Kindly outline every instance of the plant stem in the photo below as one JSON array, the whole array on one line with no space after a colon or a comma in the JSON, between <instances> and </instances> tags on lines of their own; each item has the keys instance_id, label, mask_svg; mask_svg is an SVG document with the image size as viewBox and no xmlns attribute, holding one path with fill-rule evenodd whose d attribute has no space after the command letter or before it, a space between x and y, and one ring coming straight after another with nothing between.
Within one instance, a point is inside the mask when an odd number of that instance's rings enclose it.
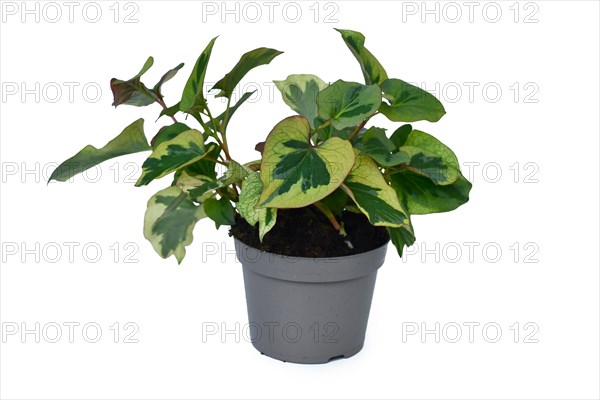
<instances>
[{"instance_id":1,"label":"plant stem","mask_svg":"<svg viewBox=\"0 0 600 400\"><path fill-rule=\"evenodd\" d=\"M229 165L225 162L220 161L220 160L209 157L204 157L205 160L211 161L219 164L224 166L228 166Z\"/></svg>"},{"instance_id":2,"label":"plant stem","mask_svg":"<svg viewBox=\"0 0 600 400\"><path fill-rule=\"evenodd\" d=\"M225 155L227 161L231 160L231 157L229 153L228 148L225 137L222 138L225 140L221 140L218 138L218 134L219 130L217 126L216 121L212 116L212 115L210 111L207 106L206 108L207 116L208 116L210 120L214 130L215 136L215 138L221 147Z\"/></svg>"},{"instance_id":3,"label":"plant stem","mask_svg":"<svg viewBox=\"0 0 600 400\"><path fill-rule=\"evenodd\" d=\"M228 150L228 146L226 133L226 129L229 117L230 108L231 98L228 98L227 104L224 116L221 127L221 134L225 148Z\"/></svg>"},{"instance_id":4,"label":"plant stem","mask_svg":"<svg viewBox=\"0 0 600 400\"><path fill-rule=\"evenodd\" d=\"M312 204L320 211L325 215L339 235L343 237L344 241L349 248L353 249L354 247L348 238L345 230L343 226L339 223L330 209L326 205L321 202L317 202Z\"/></svg>"},{"instance_id":5,"label":"plant stem","mask_svg":"<svg viewBox=\"0 0 600 400\"><path fill-rule=\"evenodd\" d=\"M323 129L327 128L331 123L331 120L327 120L327 121L320 125L320 126L313 130L313 132L311 136L313 136L318 132Z\"/></svg>"},{"instance_id":6,"label":"plant stem","mask_svg":"<svg viewBox=\"0 0 600 400\"><path fill-rule=\"evenodd\" d=\"M365 119L348 138L349 141L351 141L354 137L356 135L362 130L368 121L368 119Z\"/></svg>"},{"instance_id":7,"label":"plant stem","mask_svg":"<svg viewBox=\"0 0 600 400\"><path fill-rule=\"evenodd\" d=\"M366 124L371 118L379 113L379 111L376 111L374 114L366 118L355 130L348 138L349 142L350 141L363 129Z\"/></svg>"},{"instance_id":8,"label":"plant stem","mask_svg":"<svg viewBox=\"0 0 600 400\"><path fill-rule=\"evenodd\" d=\"M157 98L157 102L160 104L165 111L168 108L164 102L161 98ZM172 120L176 123L178 122L176 118L174 116L170 116Z\"/></svg>"}]
</instances>

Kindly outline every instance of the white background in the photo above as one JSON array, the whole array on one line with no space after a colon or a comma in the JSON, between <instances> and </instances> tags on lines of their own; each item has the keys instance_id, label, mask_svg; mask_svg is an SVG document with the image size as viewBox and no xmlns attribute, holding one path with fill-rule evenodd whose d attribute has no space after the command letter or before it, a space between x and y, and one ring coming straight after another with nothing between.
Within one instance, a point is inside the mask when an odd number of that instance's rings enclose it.
<instances>
[{"instance_id":1,"label":"white background","mask_svg":"<svg viewBox=\"0 0 600 400\"><path fill-rule=\"evenodd\" d=\"M0 391L1 398L144 398L599 398L599 303L598 214L599 6L597 2L476 2L471 17L466 3L343 1L326 3L300 2L285 9L281 1L269 20L269 7L260 1L249 8L239 2L237 14L222 16L223 4L186 1L135 1L130 5L98 2L102 14L94 24L95 9L78 2L70 23L67 6L56 2L63 15L56 23L56 7L38 3L38 13L23 15L22 3L3 1L0 45L2 93L1 114L1 313L2 327ZM286 51L269 65L253 70L242 83L259 87L261 93L237 112L229 128L233 158L246 162L259 156L253 149L277 121L291 114L269 82L294 73L313 73L325 80L362 80L361 70L333 27L363 31L369 48L392 76L424 86L443 100L448 114L437 124L417 123L413 125L435 135L456 151L466 175L474 184L470 202L453 213L413 218L418 242L402 262L392 248L379 274L365 348L351 359L318 366L286 364L260 355L241 335L202 337L203 326L214 324L242 333L247 320L241 270L230 251L234 248L224 228L216 233L210 220L199 223L183 264L160 259L141 235L146 199L170 183L168 178L138 189L123 181L135 181L145 154L114 160L69 183L44 183L53 167L87 144L102 146L133 120L144 116L149 138L169 120L155 121L159 106L111 108L110 77L130 79L151 54L156 62L144 79L151 87L167 69L185 61L185 68L163 88L168 105L176 102L199 53L211 38L218 35L206 81L218 81L248 49L264 46ZM405 335L410 327L433 329L440 323L439 344L434 335ZM103 334L97 343L87 343L95 331L81 332L86 323L99 324ZM7 334L13 327L32 329L40 323L39 344L34 334ZM136 343L125 343L126 322L137 324ZM62 338L52 344L55 323L62 327ZM67 322L79 323L70 344ZM392 129L395 125L377 117L372 123ZM476 322L472 344L465 323ZM462 328L462 337L453 344L456 323ZM491 343L496 325L503 329L496 343ZM120 336L115 344L114 323L119 323ZM124 23L124 18L133 11L134 23ZM22 97L22 85L33 92ZM255 23L256 6L263 16ZM77 84L70 99L68 85Z\"/></svg>"}]
</instances>

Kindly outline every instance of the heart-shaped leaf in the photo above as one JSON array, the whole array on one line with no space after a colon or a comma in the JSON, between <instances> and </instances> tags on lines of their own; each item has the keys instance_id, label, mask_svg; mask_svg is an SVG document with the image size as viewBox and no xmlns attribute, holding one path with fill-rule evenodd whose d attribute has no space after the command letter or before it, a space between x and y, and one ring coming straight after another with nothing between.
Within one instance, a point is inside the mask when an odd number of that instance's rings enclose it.
<instances>
[{"instance_id":1,"label":"heart-shaped leaf","mask_svg":"<svg viewBox=\"0 0 600 400\"><path fill-rule=\"evenodd\" d=\"M412 130L400 143L399 151L409 155L410 160L405 168L412 172L426 176L435 183L441 185L447 185L452 183L457 179L460 174L460 166L457 158L450 148L434 137L424 132L417 130Z\"/></svg>"},{"instance_id":2,"label":"heart-shaped leaf","mask_svg":"<svg viewBox=\"0 0 600 400\"><path fill-rule=\"evenodd\" d=\"M169 174L180 168L184 167L201 159L207 155L207 150L204 145L202 135L199 131L192 129L180 133L172 139L160 143L142 165L142 174L135 185L138 186L146 185L155 179L157 179Z\"/></svg>"},{"instance_id":3,"label":"heart-shaped leaf","mask_svg":"<svg viewBox=\"0 0 600 400\"><path fill-rule=\"evenodd\" d=\"M355 162L351 171L346 178L342 187L354 201L358 207L368 218L372 225L379 226L399 227L408 224L408 213L399 202L395 191L388 185L376 163L370 158L359 151L355 149Z\"/></svg>"},{"instance_id":4,"label":"heart-shaped leaf","mask_svg":"<svg viewBox=\"0 0 600 400\"><path fill-rule=\"evenodd\" d=\"M404 203L411 214L425 214L446 212L454 210L469 200L469 194L472 186L473 185L460 174L453 184L445 185L436 185L432 180L425 176L408 171L403 171L390 176L391 183L402 202Z\"/></svg>"},{"instance_id":5,"label":"heart-shaped leaf","mask_svg":"<svg viewBox=\"0 0 600 400\"><path fill-rule=\"evenodd\" d=\"M444 107L438 99L427 91L398 79L387 79L382 84L381 88L385 98L389 101L389 105L383 102L379 111L392 121L401 122L411 122L423 120L433 122L437 122L445 113Z\"/></svg>"},{"instance_id":6,"label":"heart-shaped leaf","mask_svg":"<svg viewBox=\"0 0 600 400\"><path fill-rule=\"evenodd\" d=\"M312 128L316 127L315 119L318 117L317 106L317 94L326 87L326 83L316 76L307 74L305 75L289 75L286 80L278 81L273 81L281 93L284 101L288 105L295 111L309 120Z\"/></svg>"},{"instance_id":7,"label":"heart-shaped leaf","mask_svg":"<svg viewBox=\"0 0 600 400\"><path fill-rule=\"evenodd\" d=\"M276 125L266 140L263 155L260 174L264 187L258 206L263 207L288 208L297 208L306 206L322 199L339 187L354 164L354 153L351 145L348 141L337 138L331 138L316 146L312 146L310 139L311 128L307 119L301 116L293 116L285 119Z\"/></svg>"},{"instance_id":8,"label":"heart-shaped leaf","mask_svg":"<svg viewBox=\"0 0 600 400\"><path fill-rule=\"evenodd\" d=\"M339 80L320 92L317 97L318 113L320 117L326 120L331 119L331 124L333 128L340 130L358 125L365 119L374 114L380 106L382 97L380 88L376 85L363 85L358 83Z\"/></svg>"},{"instance_id":9,"label":"heart-shaped leaf","mask_svg":"<svg viewBox=\"0 0 600 400\"><path fill-rule=\"evenodd\" d=\"M424 214L451 211L468 201L471 185L460 172L460 166L456 155L445 145L434 137L422 131L414 130L407 132L405 128L395 139L401 150L410 155L411 159L409 163L398 168L392 168L387 171L390 177L391 182L399 197L406 205L411 214Z\"/></svg>"}]
</instances>

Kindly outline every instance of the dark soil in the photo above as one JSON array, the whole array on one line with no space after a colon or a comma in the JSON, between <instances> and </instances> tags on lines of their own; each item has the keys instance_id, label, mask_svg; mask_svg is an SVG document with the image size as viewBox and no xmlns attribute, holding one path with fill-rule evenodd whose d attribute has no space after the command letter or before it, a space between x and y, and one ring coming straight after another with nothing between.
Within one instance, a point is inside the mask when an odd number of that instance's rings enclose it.
<instances>
[{"instance_id":1,"label":"dark soil","mask_svg":"<svg viewBox=\"0 0 600 400\"><path fill-rule=\"evenodd\" d=\"M354 248L350 249L342 238L323 214L313 207L294 209L279 209L276 224L272 230L268 232L260 244L258 232L258 224L251 226L240 216L236 216L236 225L231 227L229 234L244 243L255 248L272 253L300 257L336 257L356 254L372 250L384 244L390 239L385 228L372 226L364 215L349 212L345 212L339 222L343 222L349 239Z\"/></svg>"}]
</instances>

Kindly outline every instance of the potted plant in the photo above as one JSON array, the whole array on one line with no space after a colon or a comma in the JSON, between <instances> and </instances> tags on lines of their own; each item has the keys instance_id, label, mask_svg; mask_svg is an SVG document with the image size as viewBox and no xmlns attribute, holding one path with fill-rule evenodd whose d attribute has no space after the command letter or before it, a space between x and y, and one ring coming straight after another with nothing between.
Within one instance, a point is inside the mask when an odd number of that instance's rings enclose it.
<instances>
[{"instance_id":1,"label":"potted plant","mask_svg":"<svg viewBox=\"0 0 600 400\"><path fill-rule=\"evenodd\" d=\"M211 112L204 89L205 74L216 38L211 40L198 59L185 86L180 101L167 107L160 87L174 76L183 64L168 71L152 89L140 80L154 62L150 57L139 73L129 80L111 79L114 105L146 106L157 102L162 108L159 117L168 117L173 121L159 129L148 144L141 119L135 121L101 149L89 145L57 167L49 180L66 181L74 175L110 158L143 151L150 152L135 186L143 186L156 179L172 175L171 185L149 198L144 221L144 235L163 259L174 255L180 264L185 255L185 247L191 244L193 227L201 218L212 218L217 228L227 224L234 239L237 255L243 267L250 327L254 346L263 353L280 360L303 363L322 363L338 357L350 357L362 349L377 270L383 264L389 240L400 254L415 241L410 215L450 211L467 202L471 185L461 174L456 155L436 138L405 123L391 133L367 123L378 113L395 122L437 121L446 113L442 105L432 94L401 80L388 77L385 69L366 47L364 35L351 30L338 30L362 69L365 84L338 80L329 84L314 75L292 75L275 83L285 101L297 114L281 120L255 149L262 154L259 160L242 163L230 157L227 126L236 111L253 93L246 93L232 105L233 89L252 68L269 63L282 52L261 47L244 54L232 70L213 86L217 97L227 98L226 110L217 116ZM195 129L177 119L181 113L198 122ZM217 166L227 167L219 177Z\"/></svg>"}]
</instances>

